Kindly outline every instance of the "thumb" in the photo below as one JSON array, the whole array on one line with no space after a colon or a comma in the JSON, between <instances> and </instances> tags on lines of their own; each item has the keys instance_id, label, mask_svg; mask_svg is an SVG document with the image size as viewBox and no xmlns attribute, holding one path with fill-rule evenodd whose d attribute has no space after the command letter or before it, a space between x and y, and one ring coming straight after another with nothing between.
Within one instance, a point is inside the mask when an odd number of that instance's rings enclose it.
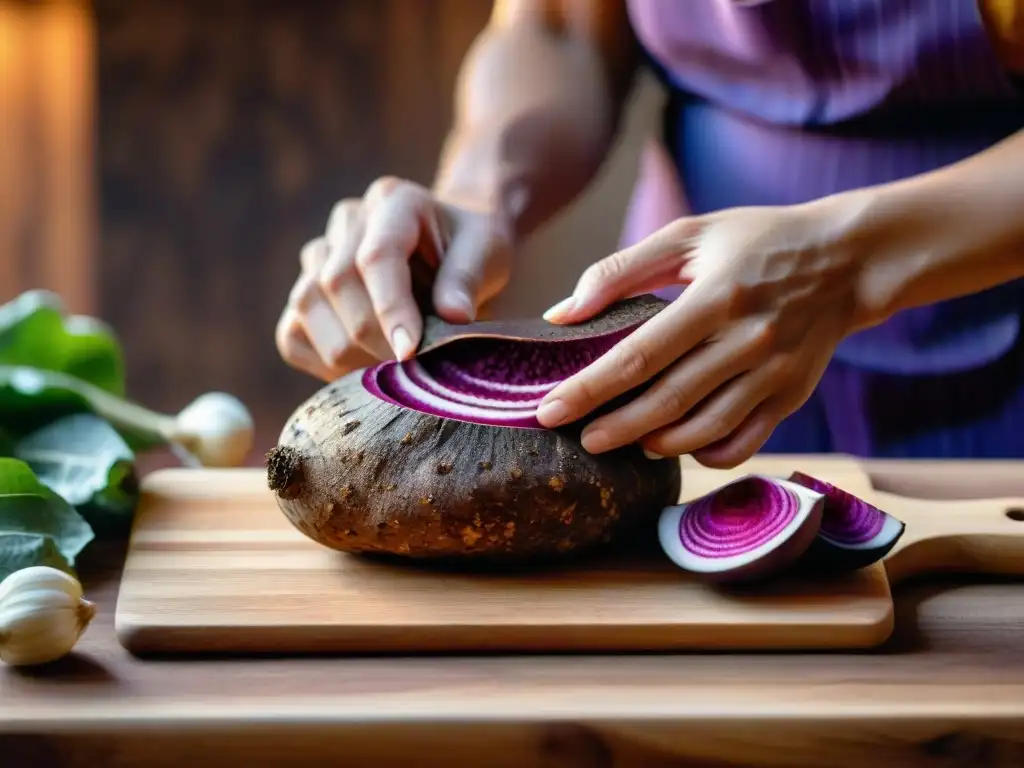
<instances>
[{"instance_id":1,"label":"thumb","mask_svg":"<svg viewBox=\"0 0 1024 768\"><path fill-rule=\"evenodd\" d=\"M493 249L487 229L463 226L453 240L442 257L434 284L433 295L435 311L448 322L459 323L471 322L475 319L481 303L487 298L482 291L488 268L488 259Z\"/></svg>"},{"instance_id":2,"label":"thumb","mask_svg":"<svg viewBox=\"0 0 1024 768\"><path fill-rule=\"evenodd\" d=\"M682 279L681 272L694 243L694 228L690 220L683 219L672 223L632 246L612 254L588 267L581 276L571 296L556 304L544 313L544 319L554 323L573 323L592 317L609 305L621 299L678 283Z\"/></svg>"}]
</instances>

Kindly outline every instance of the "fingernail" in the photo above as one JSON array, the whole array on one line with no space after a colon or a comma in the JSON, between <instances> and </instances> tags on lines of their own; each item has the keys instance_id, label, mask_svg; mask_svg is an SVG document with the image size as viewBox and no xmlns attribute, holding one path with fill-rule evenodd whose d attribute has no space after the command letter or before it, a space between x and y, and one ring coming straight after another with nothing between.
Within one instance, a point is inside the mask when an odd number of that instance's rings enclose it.
<instances>
[{"instance_id":1,"label":"fingernail","mask_svg":"<svg viewBox=\"0 0 1024 768\"><path fill-rule=\"evenodd\" d=\"M546 426L551 427L560 425L567 418L568 410L564 402L560 400L554 400L546 403L542 403L537 412L537 419Z\"/></svg>"},{"instance_id":2,"label":"fingernail","mask_svg":"<svg viewBox=\"0 0 1024 768\"><path fill-rule=\"evenodd\" d=\"M415 347L409 333L403 327L399 326L394 329L391 336L393 349L395 352L398 360L405 360L412 356L415 351Z\"/></svg>"},{"instance_id":3,"label":"fingernail","mask_svg":"<svg viewBox=\"0 0 1024 768\"><path fill-rule=\"evenodd\" d=\"M594 453L602 451L607 447L609 442L607 432L602 429L595 429L591 431L585 430L581 436L581 444L588 453Z\"/></svg>"},{"instance_id":4,"label":"fingernail","mask_svg":"<svg viewBox=\"0 0 1024 768\"><path fill-rule=\"evenodd\" d=\"M473 303L468 295L459 291L451 291L447 297L447 303L452 309L465 315L468 321L473 321L476 315L476 311Z\"/></svg>"},{"instance_id":5,"label":"fingernail","mask_svg":"<svg viewBox=\"0 0 1024 768\"><path fill-rule=\"evenodd\" d=\"M577 301L575 296L571 296L562 300L551 307L543 314L543 318L547 321L552 322L569 313L575 306Z\"/></svg>"},{"instance_id":6,"label":"fingernail","mask_svg":"<svg viewBox=\"0 0 1024 768\"><path fill-rule=\"evenodd\" d=\"M643 451L645 457L651 460L661 460L666 457L651 451L645 448Z\"/></svg>"}]
</instances>

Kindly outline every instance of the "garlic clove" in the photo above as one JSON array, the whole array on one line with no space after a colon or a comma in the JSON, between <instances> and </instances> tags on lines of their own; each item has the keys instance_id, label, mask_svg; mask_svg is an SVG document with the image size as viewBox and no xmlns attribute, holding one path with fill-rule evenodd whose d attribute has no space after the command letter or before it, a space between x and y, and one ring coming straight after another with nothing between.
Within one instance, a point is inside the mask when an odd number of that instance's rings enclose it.
<instances>
[{"instance_id":1,"label":"garlic clove","mask_svg":"<svg viewBox=\"0 0 1024 768\"><path fill-rule=\"evenodd\" d=\"M23 666L47 663L62 657L71 651L96 614L95 604L83 598L81 584L73 576L43 565L20 570L8 576L0 585L0 660L10 665Z\"/></svg>"},{"instance_id":2,"label":"garlic clove","mask_svg":"<svg viewBox=\"0 0 1024 768\"><path fill-rule=\"evenodd\" d=\"M83 592L80 582L68 573L48 566L32 566L13 572L0 583L0 605L9 593L28 588L37 589L53 589L64 592L74 599L81 599Z\"/></svg>"}]
</instances>

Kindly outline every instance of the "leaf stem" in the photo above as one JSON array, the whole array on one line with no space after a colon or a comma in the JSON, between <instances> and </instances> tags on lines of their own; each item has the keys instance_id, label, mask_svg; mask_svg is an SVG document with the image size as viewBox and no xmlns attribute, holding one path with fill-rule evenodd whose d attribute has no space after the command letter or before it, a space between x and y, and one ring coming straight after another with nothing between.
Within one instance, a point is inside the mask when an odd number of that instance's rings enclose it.
<instances>
[{"instance_id":1,"label":"leaf stem","mask_svg":"<svg viewBox=\"0 0 1024 768\"><path fill-rule=\"evenodd\" d=\"M97 415L107 420L117 431L126 431L137 437L159 444L170 442L175 432L176 418L149 410L140 405L113 395L85 381L58 371L41 370L25 366L0 366L0 377L13 381L20 378L26 389L33 385L39 388L47 386L60 387L78 394L91 406Z\"/></svg>"}]
</instances>

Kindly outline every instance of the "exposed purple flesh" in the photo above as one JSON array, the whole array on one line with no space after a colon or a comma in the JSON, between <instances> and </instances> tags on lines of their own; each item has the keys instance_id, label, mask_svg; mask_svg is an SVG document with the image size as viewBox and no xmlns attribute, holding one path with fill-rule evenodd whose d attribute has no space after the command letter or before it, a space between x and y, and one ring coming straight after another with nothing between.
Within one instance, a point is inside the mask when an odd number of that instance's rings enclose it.
<instances>
[{"instance_id":1,"label":"exposed purple flesh","mask_svg":"<svg viewBox=\"0 0 1024 768\"><path fill-rule=\"evenodd\" d=\"M688 503L666 508L659 522L659 540L664 551L680 568L719 581L739 581L773 574L784 570L797 561L810 545L818 531L822 508L822 496L793 483L758 475L748 475Z\"/></svg>"},{"instance_id":2,"label":"exposed purple flesh","mask_svg":"<svg viewBox=\"0 0 1024 768\"><path fill-rule=\"evenodd\" d=\"M834 485L799 472L793 472L789 480L825 496L822 521L817 538L804 557L802 565L811 571L847 572L866 567L880 560L891 551L905 531L904 523L860 498Z\"/></svg>"},{"instance_id":3,"label":"exposed purple flesh","mask_svg":"<svg viewBox=\"0 0 1024 768\"><path fill-rule=\"evenodd\" d=\"M363 379L364 387L372 394L395 405L449 419L494 426L541 429L535 415L543 397L560 383L599 358L635 329L627 328L592 338L551 341L468 338L452 342L403 362L387 361L367 370Z\"/></svg>"}]
</instances>

